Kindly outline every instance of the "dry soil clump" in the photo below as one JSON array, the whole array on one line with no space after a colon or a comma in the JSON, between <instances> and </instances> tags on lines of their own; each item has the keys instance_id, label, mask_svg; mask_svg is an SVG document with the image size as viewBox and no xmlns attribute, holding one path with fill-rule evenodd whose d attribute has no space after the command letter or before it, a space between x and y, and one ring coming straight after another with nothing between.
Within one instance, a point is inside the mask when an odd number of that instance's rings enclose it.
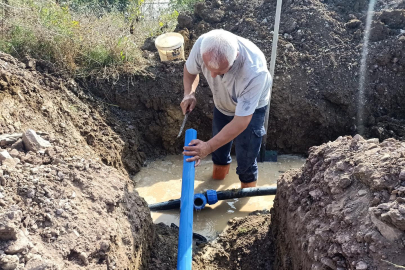
<instances>
[{"instance_id":1,"label":"dry soil clump","mask_svg":"<svg viewBox=\"0 0 405 270\"><path fill-rule=\"evenodd\" d=\"M405 266L405 143L390 138L379 144L377 139L364 140L360 135L354 137L339 137L336 141L311 148L309 157L301 170L284 174L278 182L278 189L272 216L272 231L275 239L277 254L276 269L357 269L396 269L392 264Z\"/></svg>"}]
</instances>

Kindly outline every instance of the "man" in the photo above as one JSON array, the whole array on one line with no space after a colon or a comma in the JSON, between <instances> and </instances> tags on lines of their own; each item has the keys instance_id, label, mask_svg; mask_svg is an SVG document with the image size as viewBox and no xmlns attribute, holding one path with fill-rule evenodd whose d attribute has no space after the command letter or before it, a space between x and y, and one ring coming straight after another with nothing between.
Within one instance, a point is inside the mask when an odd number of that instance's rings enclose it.
<instances>
[{"instance_id":1,"label":"man","mask_svg":"<svg viewBox=\"0 0 405 270\"><path fill-rule=\"evenodd\" d=\"M193 156L186 161L196 161L197 167L202 159L212 152L213 168L213 179L223 180L229 171L231 160L230 152L233 141L235 143L236 157L238 166L236 171L241 182L241 188L255 187L258 179L257 155L260 149L262 136L265 135L264 124L265 113L270 96L271 77L267 67L267 63L264 55L256 45L249 41L224 30L213 30L199 37L192 49L184 67L184 98L180 105L183 112L192 111L196 105L195 93L199 80L199 73L203 73L212 91L215 105L213 123L213 138L206 142L199 140L192 140L189 146L184 147L183 155Z\"/></svg>"}]
</instances>

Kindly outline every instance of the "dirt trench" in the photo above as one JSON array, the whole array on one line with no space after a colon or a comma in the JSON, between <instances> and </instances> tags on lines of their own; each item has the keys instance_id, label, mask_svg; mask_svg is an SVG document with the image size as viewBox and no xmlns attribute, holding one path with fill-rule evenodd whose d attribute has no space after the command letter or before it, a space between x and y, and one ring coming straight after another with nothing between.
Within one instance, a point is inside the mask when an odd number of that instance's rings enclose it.
<instances>
[{"instance_id":1,"label":"dirt trench","mask_svg":"<svg viewBox=\"0 0 405 270\"><path fill-rule=\"evenodd\" d=\"M194 267L200 269L393 269L393 264L404 265L403 211L404 185L403 143L389 138L403 139L405 135L404 78L403 74L405 38L400 30L404 28L404 4L394 5L395 11L384 10L392 1L379 5L374 19L367 82L366 137L377 137L369 142L359 137L338 137L356 134L356 97L366 1L343 1L291 0L284 2L280 44L271 109L268 147L286 153L307 153L310 157L302 170L287 173L279 180L279 192L271 217L266 214L230 221L230 228L213 243L208 244L195 254ZM5 54L0 54L0 135L11 135L32 129L52 145L45 151L31 151L18 141L0 146L13 158L0 166L1 222L8 224L7 233L0 235L0 267L11 264L17 269L35 269L40 266L48 269L175 269L177 230L153 226L145 201L132 191L133 185L128 176L139 171L146 159L180 151L183 139L175 140L182 118L178 105L182 96L182 62L166 64L159 63L156 52L151 54L149 66L123 74L109 73L108 78L93 77L78 81L55 75L46 63L29 59L23 63ZM254 41L270 59L271 30L276 1L207 1L197 5L194 13L180 15L178 29L185 35L189 46L202 34L214 28L223 28ZM199 102L186 127L197 127L201 140L210 138L213 103L209 88L202 78L197 97ZM161 252L158 247L167 247Z\"/></svg>"},{"instance_id":2,"label":"dirt trench","mask_svg":"<svg viewBox=\"0 0 405 270\"><path fill-rule=\"evenodd\" d=\"M359 75L367 1L348 1L290 0L283 3L279 45L271 104L267 147L282 153L307 153L311 146L318 145L345 135L354 135L358 133L357 119ZM107 70L103 76L95 75L80 81L79 85L87 93L91 93L103 101L106 108L106 116L111 115L110 125L128 142L131 136L127 136L128 127L139 130L139 143L128 143L128 155L135 150L151 156L180 152L183 139L175 140L183 117L179 107L183 94L182 75L184 62L161 63L152 42L148 41L144 46L149 65L138 69L119 73L115 70ZM392 137L401 140L405 137L404 125L405 109L401 102L404 98L404 55L405 37L400 30L404 20L403 6L395 1L378 2L373 24L366 80L365 136L378 138L382 140ZM271 51L272 32L276 0L248 1L241 0L232 2L208 1L197 3L194 12L179 15L177 29L186 39L186 53L200 35L214 28L222 28L253 41L264 53L269 63ZM197 128L199 138L206 140L211 137L211 124L213 107L212 94L202 75L197 92L197 106L185 128ZM140 169L130 157L124 159L126 169L132 173ZM115 119L125 119L116 126Z\"/></svg>"}]
</instances>

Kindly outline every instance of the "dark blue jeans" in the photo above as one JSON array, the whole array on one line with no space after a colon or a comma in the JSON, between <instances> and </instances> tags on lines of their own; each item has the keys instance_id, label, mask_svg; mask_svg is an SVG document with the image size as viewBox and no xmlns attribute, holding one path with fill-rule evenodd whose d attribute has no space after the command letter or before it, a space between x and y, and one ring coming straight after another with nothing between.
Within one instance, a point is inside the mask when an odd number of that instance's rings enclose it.
<instances>
[{"instance_id":1,"label":"dark blue jeans","mask_svg":"<svg viewBox=\"0 0 405 270\"><path fill-rule=\"evenodd\" d=\"M230 153L233 141L235 143L235 147L237 163L237 168L236 172L239 176L240 182L249 183L258 180L258 174L257 157L260 150L262 136L265 135L264 120L267 106L255 110L250 123L246 129L232 141L213 152L212 157L213 163L217 165L226 165L231 163L232 159ZM213 127L213 136L219 133L225 125L232 121L233 116L227 116L223 114L216 108L214 108Z\"/></svg>"}]
</instances>

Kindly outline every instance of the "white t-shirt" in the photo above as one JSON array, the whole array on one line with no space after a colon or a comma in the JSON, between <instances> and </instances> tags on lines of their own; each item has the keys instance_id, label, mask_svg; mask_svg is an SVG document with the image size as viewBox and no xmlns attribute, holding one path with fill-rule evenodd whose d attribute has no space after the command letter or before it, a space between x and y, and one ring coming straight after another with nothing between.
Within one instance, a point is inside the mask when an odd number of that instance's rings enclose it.
<instances>
[{"instance_id":1,"label":"white t-shirt","mask_svg":"<svg viewBox=\"0 0 405 270\"><path fill-rule=\"evenodd\" d=\"M247 39L237 36L239 49L239 54L237 58L229 71L222 76L219 75L214 78L211 77L211 74L203 62L200 50L201 43L205 35L201 35L194 45L186 62L186 66L189 73L194 74L198 74L202 72L207 80L213 94L214 104L219 111L228 116L247 116L253 114L256 109L266 106L268 104L270 96L271 76L267 68L267 63L264 55L258 47Z\"/></svg>"}]
</instances>

